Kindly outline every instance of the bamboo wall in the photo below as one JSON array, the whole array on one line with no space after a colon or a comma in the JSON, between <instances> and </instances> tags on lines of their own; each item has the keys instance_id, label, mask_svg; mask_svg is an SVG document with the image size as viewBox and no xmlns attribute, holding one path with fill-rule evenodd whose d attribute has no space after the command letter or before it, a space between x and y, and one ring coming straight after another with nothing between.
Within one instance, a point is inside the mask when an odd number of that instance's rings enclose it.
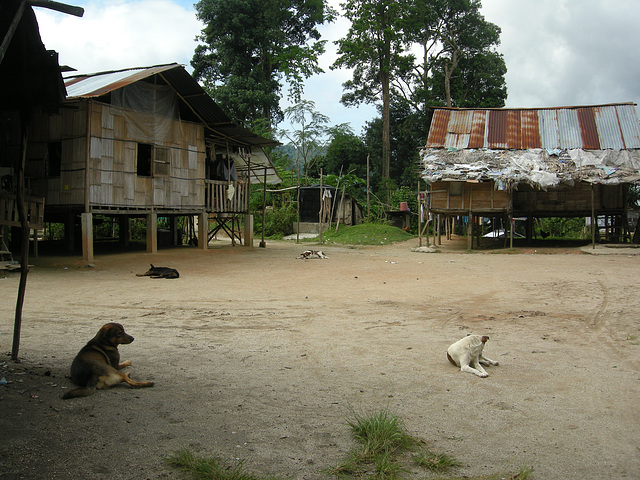
<instances>
[{"instance_id":1,"label":"bamboo wall","mask_svg":"<svg viewBox=\"0 0 640 480\"><path fill-rule=\"evenodd\" d=\"M176 121L174 130L181 133L154 142L154 147L167 148L168 176L142 176L137 174L137 161L138 143L149 143L149 141L128 137L124 109L96 102L80 101L66 106L59 115L38 118L30 148L27 175L33 178L33 192L45 196L47 206L80 206L85 204L85 173L87 144L89 148L89 189L88 200L91 210L120 210L193 211L204 208L205 151L203 125ZM45 178L45 160L48 141L62 141L62 164L59 178ZM88 108L90 112L90 140L87 142L87 132ZM128 116L143 115L128 111Z\"/></svg>"}]
</instances>

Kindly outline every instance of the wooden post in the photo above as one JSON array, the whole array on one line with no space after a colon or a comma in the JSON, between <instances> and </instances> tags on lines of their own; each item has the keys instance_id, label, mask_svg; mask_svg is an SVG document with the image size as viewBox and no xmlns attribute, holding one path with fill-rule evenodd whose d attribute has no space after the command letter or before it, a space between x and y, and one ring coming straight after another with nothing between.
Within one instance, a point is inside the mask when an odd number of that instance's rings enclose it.
<instances>
[{"instance_id":1,"label":"wooden post","mask_svg":"<svg viewBox=\"0 0 640 480\"><path fill-rule=\"evenodd\" d=\"M596 231L597 226L596 224L597 220L595 214L595 200L594 185L592 182L591 187L591 214L592 236L592 249L595 249Z\"/></svg>"},{"instance_id":2,"label":"wooden post","mask_svg":"<svg viewBox=\"0 0 640 480\"><path fill-rule=\"evenodd\" d=\"M253 215L248 213L244 215L244 241L243 245L249 247L253 247Z\"/></svg>"},{"instance_id":3,"label":"wooden post","mask_svg":"<svg viewBox=\"0 0 640 480\"><path fill-rule=\"evenodd\" d=\"M320 174L320 199L319 222L319 239L321 246L322 244L322 240L323 218L323 209L324 205L323 198L323 171L321 167Z\"/></svg>"},{"instance_id":4,"label":"wooden post","mask_svg":"<svg viewBox=\"0 0 640 480\"><path fill-rule=\"evenodd\" d=\"M28 271L29 247L29 234L28 221L24 201L24 172L25 168L28 137L28 126L27 121L21 116L21 157L17 166L17 191L16 199L18 214L21 226L21 251L20 278L16 303L11 359L16 362L19 361L19 349L22 319L22 314L27 282Z\"/></svg>"},{"instance_id":5,"label":"wooden post","mask_svg":"<svg viewBox=\"0 0 640 480\"><path fill-rule=\"evenodd\" d=\"M81 214L81 227L82 245L83 261L88 264L94 262L93 239L93 232L92 213L85 213L87 212Z\"/></svg>"},{"instance_id":6,"label":"wooden post","mask_svg":"<svg viewBox=\"0 0 640 480\"><path fill-rule=\"evenodd\" d=\"M422 247L422 229L423 209L423 205L419 185L420 187L420 183L418 181L418 192L417 196L418 214L418 231L419 247Z\"/></svg>"},{"instance_id":7,"label":"wooden post","mask_svg":"<svg viewBox=\"0 0 640 480\"><path fill-rule=\"evenodd\" d=\"M146 251L153 254L157 253L157 213L151 213L147 215L146 224Z\"/></svg>"},{"instance_id":8,"label":"wooden post","mask_svg":"<svg viewBox=\"0 0 640 480\"><path fill-rule=\"evenodd\" d=\"M208 212L201 212L198 216L198 247L204 250L208 250L208 236L209 232L208 230L209 226L208 221Z\"/></svg>"},{"instance_id":9,"label":"wooden post","mask_svg":"<svg viewBox=\"0 0 640 480\"><path fill-rule=\"evenodd\" d=\"M266 165L264 169L263 180L263 188L262 223L262 230L261 241L259 245L260 248L266 248L265 237L265 230L266 208L266 194L267 174L267 170Z\"/></svg>"},{"instance_id":10,"label":"wooden post","mask_svg":"<svg viewBox=\"0 0 640 480\"><path fill-rule=\"evenodd\" d=\"M370 156L368 153L366 162L367 170L366 178L367 186L366 185L367 192L367 217L369 222L370 220L370 183L369 166Z\"/></svg>"}]
</instances>

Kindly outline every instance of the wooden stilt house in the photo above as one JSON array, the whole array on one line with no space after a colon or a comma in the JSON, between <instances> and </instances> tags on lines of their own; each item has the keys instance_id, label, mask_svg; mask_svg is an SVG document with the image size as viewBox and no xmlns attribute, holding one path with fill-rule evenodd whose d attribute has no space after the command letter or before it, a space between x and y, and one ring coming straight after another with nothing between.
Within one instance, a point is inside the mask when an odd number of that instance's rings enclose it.
<instances>
[{"instance_id":1,"label":"wooden stilt house","mask_svg":"<svg viewBox=\"0 0 640 480\"><path fill-rule=\"evenodd\" d=\"M427 144L421 153L421 175L427 184L424 207L435 217L437 230L443 226L449 235L452 218L468 218L468 247L472 247L474 227L482 216L500 220L508 227L516 217L527 219L527 237L531 239L534 219L544 217L591 217L594 226L598 217L605 217L611 227L609 234L619 239L627 239L629 235L627 221L627 196L629 187L640 180L640 129L634 103L538 109L462 109L434 108Z\"/></svg>"},{"instance_id":2,"label":"wooden stilt house","mask_svg":"<svg viewBox=\"0 0 640 480\"><path fill-rule=\"evenodd\" d=\"M45 197L44 221L64 223L68 249L74 249L76 240L81 238L83 257L89 262L93 257L93 221L96 214L118 219L121 242L128 242L130 218L141 217L147 219L147 252L156 252L158 243L157 218L166 217L170 222L171 243L178 243L177 217L197 219L197 244L206 249L210 235L222 226L234 240L243 238L246 245L252 245L252 222L248 208L250 183L275 183L281 180L262 147L278 144L233 123L183 67L177 64L157 66L66 77L67 101L58 115L43 115L36 118L28 153L26 169L31 193ZM245 227L244 235L238 228L242 220Z\"/></svg>"}]
</instances>

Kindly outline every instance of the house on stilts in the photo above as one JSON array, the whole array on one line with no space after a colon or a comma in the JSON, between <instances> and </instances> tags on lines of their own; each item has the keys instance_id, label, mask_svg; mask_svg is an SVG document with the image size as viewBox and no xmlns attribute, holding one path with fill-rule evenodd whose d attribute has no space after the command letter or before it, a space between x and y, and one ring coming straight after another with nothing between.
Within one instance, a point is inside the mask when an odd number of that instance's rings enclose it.
<instances>
[{"instance_id":1,"label":"house on stilts","mask_svg":"<svg viewBox=\"0 0 640 480\"><path fill-rule=\"evenodd\" d=\"M156 252L158 244L157 220L160 216L168 219L171 244L180 243L176 226L179 216L197 220L197 242L200 248L206 248L212 235L223 228L232 239L252 245L252 219L249 213L249 192L251 183L276 183L281 180L262 147L278 145L275 141L264 138L232 122L183 66L176 63L65 77L66 101L59 114L35 116L30 134L26 163L29 195L45 198L44 222L64 223L67 250L75 250L80 239L84 260L93 260L93 225L96 214L118 220L120 241L127 243L132 218L146 218L147 252Z\"/></svg>"},{"instance_id":2,"label":"house on stilts","mask_svg":"<svg viewBox=\"0 0 640 480\"><path fill-rule=\"evenodd\" d=\"M630 187L640 181L640 126L633 102L607 105L530 109L472 109L434 108L426 146L421 152L421 176L428 185L423 204L434 220L437 234L451 234L451 222L456 218L467 217L468 248L472 248L481 218L489 218L506 226L507 232L515 217L526 219L526 237L532 239L534 219L548 217L590 217L595 243L597 218L606 219L606 234L611 241L626 241L631 237L627 220L628 194Z\"/></svg>"}]
</instances>

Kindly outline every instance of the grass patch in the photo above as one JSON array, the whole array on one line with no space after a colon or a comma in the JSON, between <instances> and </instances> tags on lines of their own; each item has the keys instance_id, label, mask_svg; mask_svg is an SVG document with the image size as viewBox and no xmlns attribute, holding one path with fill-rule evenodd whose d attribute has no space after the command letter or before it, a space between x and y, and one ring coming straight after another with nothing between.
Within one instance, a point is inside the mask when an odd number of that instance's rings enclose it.
<instances>
[{"instance_id":1,"label":"grass patch","mask_svg":"<svg viewBox=\"0 0 640 480\"><path fill-rule=\"evenodd\" d=\"M196 480L277 480L278 477L260 477L247 472L244 466L244 462L240 460L232 464L228 464L217 457L197 457L187 448L176 453L166 460L170 465L187 474L192 478Z\"/></svg>"},{"instance_id":2,"label":"grass patch","mask_svg":"<svg viewBox=\"0 0 640 480\"><path fill-rule=\"evenodd\" d=\"M392 480L400 478L403 473L407 472L412 460L414 465L424 467L432 470L443 471L458 464L454 459L443 454L436 454L426 450L422 441L409 435L405 430L403 423L400 418L386 410L368 414L353 412L352 419L348 421L354 440L358 442L359 446L353 450L342 463L326 472L332 475L349 476L356 478L373 478L383 480ZM407 454L416 453L412 458Z\"/></svg>"},{"instance_id":3,"label":"grass patch","mask_svg":"<svg viewBox=\"0 0 640 480\"><path fill-rule=\"evenodd\" d=\"M442 453L436 453L427 451L425 452L421 452L413 456L414 462L420 466L432 472L439 472L446 471L452 468L462 465L454 458Z\"/></svg>"},{"instance_id":4,"label":"grass patch","mask_svg":"<svg viewBox=\"0 0 640 480\"><path fill-rule=\"evenodd\" d=\"M418 467L437 474L442 474L461 465L456 459L445 454L431 452L426 447L425 442L406 433L402 420L385 409L370 414L353 412L347 423L354 439L358 444L339 465L323 470L325 474L349 479L398 480L405 474ZM198 457L187 448L176 453L167 459L167 463L195 480L278 480L282 477L268 476L258 476L246 471L242 459L230 464L217 457ZM523 467L516 473L503 472L491 475L472 477L427 477L436 480L531 480L533 468Z\"/></svg>"},{"instance_id":5,"label":"grass patch","mask_svg":"<svg viewBox=\"0 0 640 480\"><path fill-rule=\"evenodd\" d=\"M462 477L437 477L432 480L532 480L533 468L529 467L522 467L517 474L501 473L483 476L469 477L466 476Z\"/></svg>"},{"instance_id":6,"label":"grass patch","mask_svg":"<svg viewBox=\"0 0 640 480\"><path fill-rule=\"evenodd\" d=\"M365 223L353 226L339 226L337 233L334 228L327 230L322 233L322 245L329 245L334 244L343 245L387 245L408 240L415 238L415 236L402 230L399 228L384 224ZM319 242L319 236L312 239L306 239L307 242Z\"/></svg>"}]
</instances>

